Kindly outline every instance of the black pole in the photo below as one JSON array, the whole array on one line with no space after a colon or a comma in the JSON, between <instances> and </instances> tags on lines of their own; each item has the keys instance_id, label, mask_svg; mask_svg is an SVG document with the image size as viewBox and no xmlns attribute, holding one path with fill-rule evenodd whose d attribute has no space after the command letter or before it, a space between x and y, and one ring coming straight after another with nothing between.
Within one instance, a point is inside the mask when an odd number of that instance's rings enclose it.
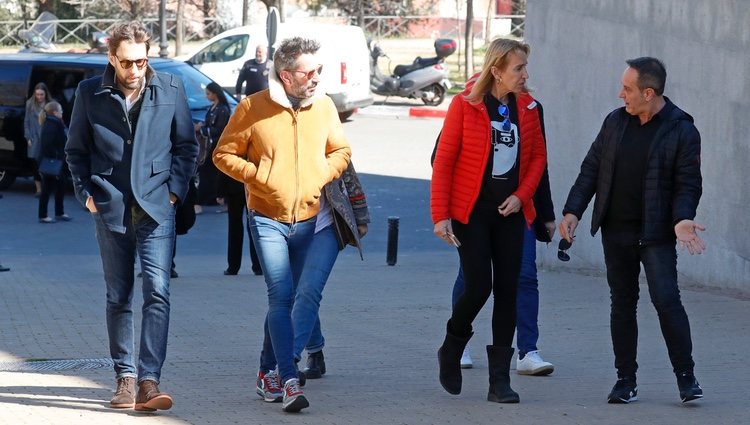
<instances>
[{"instance_id":1,"label":"black pole","mask_svg":"<svg viewBox=\"0 0 750 425\"><path fill-rule=\"evenodd\" d=\"M398 240L399 221L399 217L392 216L388 218L388 229L387 252L387 258L386 256L387 265L393 266L397 263Z\"/></svg>"},{"instance_id":2,"label":"black pole","mask_svg":"<svg viewBox=\"0 0 750 425\"><path fill-rule=\"evenodd\" d=\"M167 39L166 16L166 0L160 0L159 9L160 31L160 41L159 45L160 49L159 54L160 57L164 58L168 57L168 44Z\"/></svg>"}]
</instances>

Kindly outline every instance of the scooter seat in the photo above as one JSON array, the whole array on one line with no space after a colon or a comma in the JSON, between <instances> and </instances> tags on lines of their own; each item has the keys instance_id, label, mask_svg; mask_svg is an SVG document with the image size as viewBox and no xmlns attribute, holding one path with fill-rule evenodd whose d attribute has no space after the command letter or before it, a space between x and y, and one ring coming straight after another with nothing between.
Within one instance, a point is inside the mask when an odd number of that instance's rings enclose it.
<instances>
[{"instance_id":1,"label":"scooter seat","mask_svg":"<svg viewBox=\"0 0 750 425\"><path fill-rule=\"evenodd\" d=\"M441 62L442 60L440 57L426 58L417 57L414 62L410 65L397 65L394 70L393 74L396 76L401 77L411 72L424 68L435 65Z\"/></svg>"}]
</instances>

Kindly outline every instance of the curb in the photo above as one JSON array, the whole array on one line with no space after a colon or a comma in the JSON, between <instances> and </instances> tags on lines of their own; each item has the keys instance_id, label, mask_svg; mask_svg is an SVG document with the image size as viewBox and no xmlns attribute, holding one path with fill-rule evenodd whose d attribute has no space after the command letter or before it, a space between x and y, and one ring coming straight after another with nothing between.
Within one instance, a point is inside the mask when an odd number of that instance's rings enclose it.
<instances>
[{"instance_id":1,"label":"curb","mask_svg":"<svg viewBox=\"0 0 750 425\"><path fill-rule=\"evenodd\" d=\"M438 109L418 108L409 108L409 116L413 117L436 118L443 118L447 115L447 110Z\"/></svg>"},{"instance_id":2,"label":"curb","mask_svg":"<svg viewBox=\"0 0 750 425\"><path fill-rule=\"evenodd\" d=\"M400 117L433 118L443 118L447 115L447 110L425 107L410 107L408 108L396 106L380 105L373 105L360 109L358 108L354 113L361 115L379 116Z\"/></svg>"}]
</instances>

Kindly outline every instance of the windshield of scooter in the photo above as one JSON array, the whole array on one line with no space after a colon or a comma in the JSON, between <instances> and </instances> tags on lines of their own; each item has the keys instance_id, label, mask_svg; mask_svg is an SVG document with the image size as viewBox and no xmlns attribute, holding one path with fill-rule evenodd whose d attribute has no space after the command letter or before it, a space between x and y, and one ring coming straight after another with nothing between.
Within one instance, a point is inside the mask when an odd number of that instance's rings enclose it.
<instances>
[{"instance_id":1,"label":"windshield of scooter","mask_svg":"<svg viewBox=\"0 0 750 425\"><path fill-rule=\"evenodd\" d=\"M57 22L58 20L56 16L50 12L44 11L39 16L34 22L28 30L19 30L19 37L23 39L29 46L47 48L51 46L51 43L56 31Z\"/></svg>"}]
</instances>

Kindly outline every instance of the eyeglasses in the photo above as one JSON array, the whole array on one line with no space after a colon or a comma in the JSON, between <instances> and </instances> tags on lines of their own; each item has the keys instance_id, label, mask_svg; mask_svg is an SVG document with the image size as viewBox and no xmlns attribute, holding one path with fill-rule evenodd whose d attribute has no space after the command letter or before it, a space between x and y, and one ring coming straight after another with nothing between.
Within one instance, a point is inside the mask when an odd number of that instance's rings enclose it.
<instances>
[{"instance_id":1,"label":"eyeglasses","mask_svg":"<svg viewBox=\"0 0 750 425\"><path fill-rule=\"evenodd\" d=\"M290 72L300 73L305 74L306 79L308 80L312 79L315 75L316 74L321 75L323 67L321 64L318 68L309 71L299 70L290 70Z\"/></svg>"},{"instance_id":2,"label":"eyeglasses","mask_svg":"<svg viewBox=\"0 0 750 425\"><path fill-rule=\"evenodd\" d=\"M117 59L121 67L125 69L131 69L134 64L135 64L138 69L142 69L147 63L148 62L148 58L144 58L133 60L124 60L120 59L116 56L115 56Z\"/></svg>"},{"instance_id":3,"label":"eyeglasses","mask_svg":"<svg viewBox=\"0 0 750 425\"><path fill-rule=\"evenodd\" d=\"M566 262L570 260L570 257L566 250L571 249L572 243L565 239L561 239L558 246L558 260Z\"/></svg>"},{"instance_id":4,"label":"eyeglasses","mask_svg":"<svg viewBox=\"0 0 750 425\"><path fill-rule=\"evenodd\" d=\"M508 106L504 104L500 104L498 108L498 112L504 119L502 123L501 123L503 132L504 131L510 131L511 127L511 122L509 118L509 110Z\"/></svg>"}]
</instances>

